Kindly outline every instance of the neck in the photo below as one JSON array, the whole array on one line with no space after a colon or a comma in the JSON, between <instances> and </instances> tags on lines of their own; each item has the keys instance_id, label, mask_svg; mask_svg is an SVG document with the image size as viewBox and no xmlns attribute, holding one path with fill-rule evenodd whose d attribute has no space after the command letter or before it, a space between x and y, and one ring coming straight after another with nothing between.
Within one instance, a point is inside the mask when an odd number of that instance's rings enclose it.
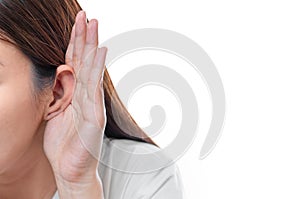
<instances>
[{"instance_id":1,"label":"neck","mask_svg":"<svg viewBox=\"0 0 300 199\"><path fill-rule=\"evenodd\" d=\"M7 170L3 173L0 174L0 198L7 199L13 198L16 199L26 198L37 199L51 199L54 194L56 190L56 184L52 168L43 150L43 143L41 137L37 135L37 139L31 144L29 149Z\"/></svg>"}]
</instances>

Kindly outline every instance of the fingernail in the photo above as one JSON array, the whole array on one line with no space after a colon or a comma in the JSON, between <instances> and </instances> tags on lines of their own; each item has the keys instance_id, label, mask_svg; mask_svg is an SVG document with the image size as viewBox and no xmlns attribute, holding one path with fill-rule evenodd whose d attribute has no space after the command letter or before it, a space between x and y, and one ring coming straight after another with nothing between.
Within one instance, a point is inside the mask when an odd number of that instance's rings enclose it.
<instances>
[{"instance_id":1,"label":"fingernail","mask_svg":"<svg viewBox=\"0 0 300 199\"><path fill-rule=\"evenodd\" d=\"M96 20L91 21L94 23L91 24L93 28L97 31L98 29L98 21Z\"/></svg>"},{"instance_id":2,"label":"fingernail","mask_svg":"<svg viewBox=\"0 0 300 199\"><path fill-rule=\"evenodd\" d=\"M82 11L78 11L80 12L78 13L76 18L76 22L78 22L78 20L82 17L84 17L85 22L86 20L86 15L85 11L81 10Z\"/></svg>"},{"instance_id":3,"label":"fingernail","mask_svg":"<svg viewBox=\"0 0 300 199\"><path fill-rule=\"evenodd\" d=\"M87 42L92 43L93 43L97 40L98 32L97 25L97 21L95 20L91 20L88 25L88 29Z\"/></svg>"}]
</instances>

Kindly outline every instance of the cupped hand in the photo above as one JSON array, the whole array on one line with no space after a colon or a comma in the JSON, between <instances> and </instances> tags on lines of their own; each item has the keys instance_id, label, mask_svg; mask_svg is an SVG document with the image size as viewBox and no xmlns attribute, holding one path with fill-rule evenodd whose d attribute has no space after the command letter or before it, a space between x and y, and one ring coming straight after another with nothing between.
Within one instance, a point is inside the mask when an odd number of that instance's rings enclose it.
<instances>
[{"instance_id":1,"label":"cupped hand","mask_svg":"<svg viewBox=\"0 0 300 199\"><path fill-rule=\"evenodd\" d=\"M103 85L103 79L107 49L106 47L98 48L98 21L94 19L87 23L85 11L81 11L77 14L75 23L72 29L71 37L65 57L66 65L71 66L76 74L76 78L72 100L68 106L60 114L48 121L46 127L44 135L44 151L54 171L55 177L63 179L63 181L74 182L87 181L96 177L99 161L106 120Z\"/></svg>"}]
</instances>

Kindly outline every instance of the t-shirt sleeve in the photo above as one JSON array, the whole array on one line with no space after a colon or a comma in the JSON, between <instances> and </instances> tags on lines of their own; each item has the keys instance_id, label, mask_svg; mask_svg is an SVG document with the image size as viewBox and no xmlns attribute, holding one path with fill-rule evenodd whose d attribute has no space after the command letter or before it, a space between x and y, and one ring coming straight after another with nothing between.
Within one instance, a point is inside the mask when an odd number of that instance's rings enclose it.
<instances>
[{"instance_id":1,"label":"t-shirt sleeve","mask_svg":"<svg viewBox=\"0 0 300 199\"><path fill-rule=\"evenodd\" d=\"M158 155L154 152L161 150L153 145L127 140L112 140L106 139L104 143L105 146L102 155L101 163L99 168L99 172L103 183L105 199L184 199L185 194L180 172L176 162L163 155ZM144 159L134 154L146 154L151 154ZM168 164L160 164L168 162ZM128 153L123 153L124 150Z\"/></svg>"},{"instance_id":2,"label":"t-shirt sleeve","mask_svg":"<svg viewBox=\"0 0 300 199\"><path fill-rule=\"evenodd\" d=\"M180 173L178 168L176 164L172 164L172 165L150 173L142 174L133 174L127 185L124 189L123 197L121 198L128 199L184 199L184 191L183 187Z\"/></svg>"}]
</instances>

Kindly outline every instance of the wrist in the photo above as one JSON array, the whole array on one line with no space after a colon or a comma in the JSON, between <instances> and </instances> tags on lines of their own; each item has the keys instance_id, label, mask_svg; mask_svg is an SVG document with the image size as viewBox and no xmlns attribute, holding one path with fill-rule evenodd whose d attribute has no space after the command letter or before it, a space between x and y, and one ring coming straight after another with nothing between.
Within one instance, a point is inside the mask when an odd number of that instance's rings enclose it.
<instances>
[{"instance_id":1,"label":"wrist","mask_svg":"<svg viewBox=\"0 0 300 199\"><path fill-rule=\"evenodd\" d=\"M98 175L96 175L92 178L89 177L89 180L85 179L81 181L71 182L63 179L59 176L55 176L58 192L61 199L75 199L80 198L80 199L84 198L95 199L103 199L104 197L103 193L103 189L101 180Z\"/></svg>"}]
</instances>

